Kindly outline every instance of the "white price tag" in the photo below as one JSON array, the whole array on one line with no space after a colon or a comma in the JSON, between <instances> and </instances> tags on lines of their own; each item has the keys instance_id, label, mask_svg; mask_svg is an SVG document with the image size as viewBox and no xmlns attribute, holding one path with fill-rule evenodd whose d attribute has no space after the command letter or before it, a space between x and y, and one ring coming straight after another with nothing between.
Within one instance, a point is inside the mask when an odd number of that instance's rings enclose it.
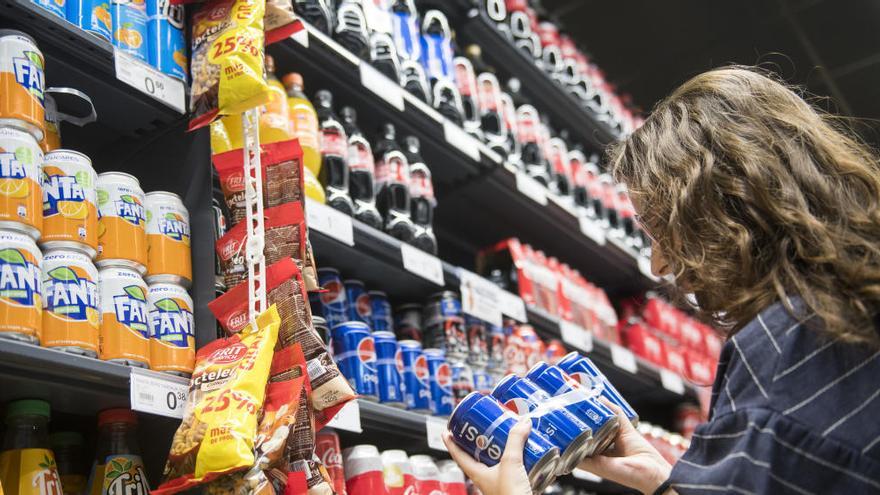
<instances>
[{"instance_id":1,"label":"white price tag","mask_svg":"<svg viewBox=\"0 0 880 495\"><path fill-rule=\"evenodd\" d=\"M447 421L441 418L430 416L426 416L426 427L427 441L429 448L441 451L448 451L442 439L443 434L447 428Z\"/></svg>"},{"instance_id":2,"label":"white price tag","mask_svg":"<svg viewBox=\"0 0 880 495\"><path fill-rule=\"evenodd\" d=\"M587 353L591 352L593 348L593 339L592 334L585 329L575 324L565 320L560 320L559 324L562 341L576 348L582 352Z\"/></svg>"},{"instance_id":3,"label":"white price tag","mask_svg":"<svg viewBox=\"0 0 880 495\"><path fill-rule=\"evenodd\" d=\"M616 366L633 374L636 374L638 370L637 362L635 356L630 350L615 344L611 344L610 346L612 362Z\"/></svg>"},{"instance_id":4,"label":"white price tag","mask_svg":"<svg viewBox=\"0 0 880 495\"><path fill-rule=\"evenodd\" d=\"M599 223L584 216L580 216L579 219L579 224L581 232L602 247L606 244L606 239L605 230Z\"/></svg>"},{"instance_id":5,"label":"white price tag","mask_svg":"<svg viewBox=\"0 0 880 495\"><path fill-rule=\"evenodd\" d=\"M518 296L502 289L499 294L500 296L500 307L502 314L503 314L520 322L527 323L527 314L524 301Z\"/></svg>"},{"instance_id":6,"label":"white price tag","mask_svg":"<svg viewBox=\"0 0 880 495\"><path fill-rule=\"evenodd\" d=\"M444 120L443 123L445 140L454 148L458 149L469 156L475 161L480 162L480 149L479 142L472 136L466 133L462 128L447 120Z\"/></svg>"},{"instance_id":7,"label":"white price tag","mask_svg":"<svg viewBox=\"0 0 880 495\"><path fill-rule=\"evenodd\" d=\"M442 287L445 286L442 263L438 258L415 247L405 243L401 244L401 252L403 261L403 265L405 269Z\"/></svg>"},{"instance_id":8,"label":"white price tag","mask_svg":"<svg viewBox=\"0 0 880 495\"><path fill-rule=\"evenodd\" d=\"M359 65L361 84L368 89L389 103L399 111L404 111L404 99L400 87L396 81L392 81L366 62L361 61Z\"/></svg>"},{"instance_id":9,"label":"white price tag","mask_svg":"<svg viewBox=\"0 0 880 495\"><path fill-rule=\"evenodd\" d=\"M684 383L679 375L666 369L660 369L660 373L661 383L664 388L672 392L680 395L684 395L685 391Z\"/></svg>"},{"instance_id":10,"label":"white price tag","mask_svg":"<svg viewBox=\"0 0 880 495\"><path fill-rule=\"evenodd\" d=\"M522 172L516 174L516 184L517 190L539 204L546 206L548 201L547 199L548 189L539 182Z\"/></svg>"},{"instance_id":11,"label":"white price tag","mask_svg":"<svg viewBox=\"0 0 880 495\"><path fill-rule=\"evenodd\" d=\"M637 262L639 271L645 276L654 281L659 280L652 274L651 263L651 259L644 256L637 256Z\"/></svg>"},{"instance_id":12,"label":"white price tag","mask_svg":"<svg viewBox=\"0 0 880 495\"><path fill-rule=\"evenodd\" d=\"M301 27L303 28L293 34L289 37L306 48L310 47L309 46L309 33L308 29L304 26Z\"/></svg>"},{"instance_id":13,"label":"white price tag","mask_svg":"<svg viewBox=\"0 0 880 495\"><path fill-rule=\"evenodd\" d=\"M601 483L603 480L602 478L588 471L576 468L571 472L572 476L578 479L589 481L597 483Z\"/></svg>"},{"instance_id":14,"label":"white price tag","mask_svg":"<svg viewBox=\"0 0 880 495\"><path fill-rule=\"evenodd\" d=\"M174 78L162 73L149 65L120 50L114 50L116 78L135 88L181 113L185 113L186 109L185 102L185 86L182 80Z\"/></svg>"},{"instance_id":15,"label":"white price tag","mask_svg":"<svg viewBox=\"0 0 880 495\"><path fill-rule=\"evenodd\" d=\"M359 404L357 400L353 400L348 403L341 409L337 413L329 423L327 423L327 426L337 429L357 433L362 433L361 420L360 415Z\"/></svg>"},{"instance_id":16,"label":"white price tag","mask_svg":"<svg viewBox=\"0 0 880 495\"><path fill-rule=\"evenodd\" d=\"M502 315L499 302L501 289L487 280L461 268L458 273L461 282L460 287L462 306L464 312L496 326L502 326Z\"/></svg>"},{"instance_id":17,"label":"white price tag","mask_svg":"<svg viewBox=\"0 0 880 495\"><path fill-rule=\"evenodd\" d=\"M142 412L175 418L182 418L187 399L189 380L185 378L137 368L131 368L130 379L130 399L131 409Z\"/></svg>"},{"instance_id":18,"label":"white price tag","mask_svg":"<svg viewBox=\"0 0 880 495\"><path fill-rule=\"evenodd\" d=\"M565 197L552 193L548 193L548 198L553 202L573 216L577 216L576 212L573 205L573 199L569 196Z\"/></svg>"},{"instance_id":19,"label":"white price tag","mask_svg":"<svg viewBox=\"0 0 880 495\"><path fill-rule=\"evenodd\" d=\"M316 230L350 246L354 246L353 229L352 218L330 207L312 200L307 200L306 213L308 227Z\"/></svg>"},{"instance_id":20,"label":"white price tag","mask_svg":"<svg viewBox=\"0 0 880 495\"><path fill-rule=\"evenodd\" d=\"M384 33L391 33L393 28L392 21L389 13L383 10L373 2L361 2L364 7L365 17L370 31L376 31Z\"/></svg>"}]
</instances>

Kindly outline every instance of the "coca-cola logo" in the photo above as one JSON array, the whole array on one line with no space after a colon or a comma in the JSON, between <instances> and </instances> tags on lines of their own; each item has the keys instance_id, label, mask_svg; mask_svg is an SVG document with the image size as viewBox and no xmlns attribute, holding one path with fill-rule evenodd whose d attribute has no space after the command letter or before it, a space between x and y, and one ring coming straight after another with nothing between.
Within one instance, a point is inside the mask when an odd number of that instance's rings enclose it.
<instances>
[{"instance_id":1,"label":"coca-cola logo","mask_svg":"<svg viewBox=\"0 0 880 495\"><path fill-rule=\"evenodd\" d=\"M330 280L323 285L324 292L320 293L321 302L325 304L330 304L342 300L343 289L343 284L338 280Z\"/></svg>"},{"instance_id":2,"label":"coca-cola logo","mask_svg":"<svg viewBox=\"0 0 880 495\"><path fill-rule=\"evenodd\" d=\"M336 451L335 447L331 447L324 451L321 457L321 462L327 467L342 467L342 457L340 453Z\"/></svg>"},{"instance_id":3,"label":"coca-cola logo","mask_svg":"<svg viewBox=\"0 0 880 495\"><path fill-rule=\"evenodd\" d=\"M244 327L248 322L248 315L246 311L238 311L228 316L226 322L226 328L230 331L237 331Z\"/></svg>"},{"instance_id":4,"label":"coca-cola logo","mask_svg":"<svg viewBox=\"0 0 880 495\"><path fill-rule=\"evenodd\" d=\"M519 415L524 415L530 412L530 406L528 400L521 398L514 398L504 402L504 406L509 410Z\"/></svg>"},{"instance_id":5,"label":"coca-cola logo","mask_svg":"<svg viewBox=\"0 0 880 495\"><path fill-rule=\"evenodd\" d=\"M436 380L439 386L444 387L442 388L450 387L452 383L452 374L450 366L446 363L442 363L437 367L436 374Z\"/></svg>"},{"instance_id":6,"label":"coca-cola logo","mask_svg":"<svg viewBox=\"0 0 880 495\"><path fill-rule=\"evenodd\" d=\"M374 341L372 337L366 337L359 342L357 349L358 359L367 366L373 366L376 361L376 357Z\"/></svg>"},{"instance_id":7,"label":"coca-cola logo","mask_svg":"<svg viewBox=\"0 0 880 495\"><path fill-rule=\"evenodd\" d=\"M236 362L243 358L247 351L247 346L241 343L236 343L227 347L221 348L215 351L210 355L209 360L210 361L216 364L227 364Z\"/></svg>"},{"instance_id":8,"label":"coca-cola logo","mask_svg":"<svg viewBox=\"0 0 880 495\"><path fill-rule=\"evenodd\" d=\"M237 239L232 239L221 247L220 254L221 258L225 260L231 259L234 256L239 253L242 243Z\"/></svg>"},{"instance_id":9,"label":"coca-cola logo","mask_svg":"<svg viewBox=\"0 0 880 495\"><path fill-rule=\"evenodd\" d=\"M420 382L427 383L429 376L429 372L427 364L427 358L423 355L421 355L416 358L414 365L414 370L415 374Z\"/></svg>"},{"instance_id":10,"label":"coca-cola logo","mask_svg":"<svg viewBox=\"0 0 880 495\"><path fill-rule=\"evenodd\" d=\"M364 317L370 317L372 314L372 310L368 293L361 293L357 298L355 303L357 312L359 316Z\"/></svg>"}]
</instances>

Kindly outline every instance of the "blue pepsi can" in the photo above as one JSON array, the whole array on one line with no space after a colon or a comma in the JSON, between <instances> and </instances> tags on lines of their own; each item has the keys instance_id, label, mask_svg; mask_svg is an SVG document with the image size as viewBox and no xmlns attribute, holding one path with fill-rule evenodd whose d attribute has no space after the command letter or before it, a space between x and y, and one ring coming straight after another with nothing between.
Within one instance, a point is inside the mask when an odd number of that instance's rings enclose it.
<instances>
[{"instance_id":1,"label":"blue pepsi can","mask_svg":"<svg viewBox=\"0 0 880 495\"><path fill-rule=\"evenodd\" d=\"M420 59L421 43L417 18L418 15L413 0L398 0L392 8L391 16L392 20L392 34L397 50L398 56L401 62L408 61L418 62Z\"/></svg>"},{"instance_id":2,"label":"blue pepsi can","mask_svg":"<svg viewBox=\"0 0 880 495\"><path fill-rule=\"evenodd\" d=\"M112 43L114 47L145 62L148 62L148 40L146 7L143 0L111 0L112 28Z\"/></svg>"},{"instance_id":3,"label":"blue pepsi can","mask_svg":"<svg viewBox=\"0 0 880 495\"><path fill-rule=\"evenodd\" d=\"M431 413L436 416L449 416L453 410L452 372L450 366L447 362L443 351L439 349L424 349L424 353L426 360L428 371L430 395L431 399L430 404Z\"/></svg>"},{"instance_id":4,"label":"blue pepsi can","mask_svg":"<svg viewBox=\"0 0 880 495\"><path fill-rule=\"evenodd\" d=\"M619 419L612 410L597 400L588 390L581 388L579 384L558 367L540 361L528 371L526 378L555 398L563 403L563 407L580 421L589 426L593 433L589 455L595 455L603 453L613 442L619 429Z\"/></svg>"},{"instance_id":5,"label":"blue pepsi can","mask_svg":"<svg viewBox=\"0 0 880 495\"><path fill-rule=\"evenodd\" d=\"M487 372L485 368L474 368L473 372L474 380L474 390L480 392L487 394L491 393L492 388L494 381L491 375Z\"/></svg>"},{"instance_id":6,"label":"blue pepsi can","mask_svg":"<svg viewBox=\"0 0 880 495\"><path fill-rule=\"evenodd\" d=\"M65 4L65 0L32 0L32 3L39 6L53 14L64 19L66 18L66 12L67 8Z\"/></svg>"},{"instance_id":7,"label":"blue pepsi can","mask_svg":"<svg viewBox=\"0 0 880 495\"><path fill-rule=\"evenodd\" d=\"M398 342L403 368L403 388L405 404L408 410L427 413L431 413L431 400L427 360L424 354L420 343L413 340L402 340Z\"/></svg>"},{"instance_id":8,"label":"blue pepsi can","mask_svg":"<svg viewBox=\"0 0 880 495\"><path fill-rule=\"evenodd\" d=\"M639 418L636 412L592 361L587 357L583 356L576 352L572 352L564 356L556 365L574 379L583 387L592 391L594 395L599 395L622 409L625 415L635 427L638 423Z\"/></svg>"},{"instance_id":9,"label":"blue pepsi can","mask_svg":"<svg viewBox=\"0 0 880 495\"><path fill-rule=\"evenodd\" d=\"M451 44L451 31L446 16L438 10L430 10L425 13L422 23L421 48L421 61L428 80L453 80L454 69L453 60L453 52Z\"/></svg>"},{"instance_id":10,"label":"blue pepsi can","mask_svg":"<svg viewBox=\"0 0 880 495\"><path fill-rule=\"evenodd\" d=\"M468 364L462 363L451 363L452 381L452 386L453 396L455 404L459 403L462 400L468 395L476 390L473 370Z\"/></svg>"},{"instance_id":11,"label":"blue pepsi can","mask_svg":"<svg viewBox=\"0 0 880 495\"><path fill-rule=\"evenodd\" d=\"M372 311L369 296L365 289L363 281L358 280L346 280L344 283L346 302L346 313L348 321L359 321L369 325L372 323Z\"/></svg>"},{"instance_id":12,"label":"blue pepsi can","mask_svg":"<svg viewBox=\"0 0 880 495\"><path fill-rule=\"evenodd\" d=\"M66 11L66 17L68 21L87 32L105 39L111 42L112 26L112 22L110 0L67 0Z\"/></svg>"},{"instance_id":13,"label":"blue pepsi can","mask_svg":"<svg viewBox=\"0 0 880 495\"><path fill-rule=\"evenodd\" d=\"M480 462L490 467L498 464L503 453L511 429L516 425L518 418L510 411L506 409L492 397L483 395L475 391L459 403L449 420L448 427L456 444ZM534 493L541 493L554 481L559 461L559 449L542 434L533 428L526 442L523 453L524 464Z\"/></svg>"},{"instance_id":14,"label":"blue pepsi can","mask_svg":"<svg viewBox=\"0 0 880 495\"><path fill-rule=\"evenodd\" d=\"M378 395L380 403L395 407L403 408L405 407L402 389L402 379L403 365L396 336L391 332L379 331L372 334L375 347L376 359L376 367L378 378Z\"/></svg>"},{"instance_id":15,"label":"blue pepsi can","mask_svg":"<svg viewBox=\"0 0 880 495\"><path fill-rule=\"evenodd\" d=\"M423 341L427 347L437 348L443 350L447 359L452 362L464 362L468 356L469 350L461 303L457 293L450 291L444 291L431 296L424 308L423 323Z\"/></svg>"},{"instance_id":16,"label":"blue pepsi can","mask_svg":"<svg viewBox=\"0 0 880 495\"><path fill-rule=\"evenodd\" d=\"M347 322L332 327L331 334L334 360L342 373L348 380L353 389L361 398L374 401L378 400L378 380L376 367L377 363L374 340L368 326L361 322Z\"/></svg>"},{"instance_id":17,"label":"blue pepsi can","mask_svg":"<svg viewBox=\"0 0 880 495\"><path fill-rule=\"evenodd\" d=\"M373 331L394 331L392 310L386 294L381 291L368 291L371 308L371 313L372 327Z\"/></svg>"},{"instance_id":18,"label":"blue pepsi can","mask_svg":"<svg viewBox=\"0 0 880 495\"><path fill-rule=\"evenodd\" d=\"M321 268L317 270L319 285L324 289L320 294L320 298L322 313L328 325L331 329L338 325L348 321L347 312L347 300L344 286L339 271L332 268Z\"/></svg>"},{"instance_id":19,"label":"blue pepsi can","mask_svg":"<svg viewBox=\"0 0 880 495\"><path fill-rule=\"evenodd\" d=\"M495 386L491 395L507 408L520 416L531 416L534 431L539 431L560 450L560 459L557 475L568 474L589 454L592 447L592 431L590 427L566 410L562 404L529 380L510 374Z\"/></svg>"},{"instance_id":20,"label":"blue pepsi can","mask_svg":"<svg viewBox=\"0 0 880 495\"><path fill-rule=\"evenodd\" d=\"M185 13L183 5L172 5L170 0L146 0L149 42L149 63L163 73L186 81L187 67L188 63L185 40Z\"/></svg>"}]
</instances>

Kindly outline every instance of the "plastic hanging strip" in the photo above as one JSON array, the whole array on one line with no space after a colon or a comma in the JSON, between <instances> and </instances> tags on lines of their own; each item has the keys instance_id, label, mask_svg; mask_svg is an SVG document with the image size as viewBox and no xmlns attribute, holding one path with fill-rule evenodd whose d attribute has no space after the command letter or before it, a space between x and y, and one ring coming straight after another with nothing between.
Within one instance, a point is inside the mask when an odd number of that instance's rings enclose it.
<instances>
[{"instance_id":1,"label":"plastic hanging strip","mask_svg":"<svg viewBox=\"0 0 880 495\"><path fill-rule=\"evenodd\" d=\"M244 156L246 219L248 230L246 250L246 258L248 269L248 287L249 317L251 322L255 325L256 316L266 309L266 293L264 248L265 238L263 205L262 176L259 136L259 109L255 108L242 113L242 119L244 142Z\"/></svg>"}]
</instances>

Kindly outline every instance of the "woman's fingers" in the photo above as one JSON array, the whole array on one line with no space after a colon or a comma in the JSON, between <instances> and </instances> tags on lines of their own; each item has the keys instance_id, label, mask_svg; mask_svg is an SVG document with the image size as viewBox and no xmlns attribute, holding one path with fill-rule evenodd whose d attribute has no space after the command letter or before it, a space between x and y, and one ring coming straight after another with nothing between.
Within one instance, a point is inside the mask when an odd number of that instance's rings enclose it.
<instances>
[{"instance_id":1,"label":"woman's fingers","mask_svg":"<svg viewBox=\"0 0 880 495\"><path fill-rule=\"evenodd\" d=\"M504 452L502 456L501 462L519 465L523 463L523 451L532 426L530 418L521 419L511 430L507 440Z\"/></svg>"},{"instance_id":2,"label":"woman's fingers","mask_svg":"<svg viewBox=\"0 0 880 495\"><path fill-rule=\"evenodd\" d=\"M489 469L488 467L473 458L456 444L453 440L451 432L447 431L442 435L443 442L446 446L449 453L462 470L467 477L476 480L480 478L482 473Z\"/></svg>"}]
</instances>

